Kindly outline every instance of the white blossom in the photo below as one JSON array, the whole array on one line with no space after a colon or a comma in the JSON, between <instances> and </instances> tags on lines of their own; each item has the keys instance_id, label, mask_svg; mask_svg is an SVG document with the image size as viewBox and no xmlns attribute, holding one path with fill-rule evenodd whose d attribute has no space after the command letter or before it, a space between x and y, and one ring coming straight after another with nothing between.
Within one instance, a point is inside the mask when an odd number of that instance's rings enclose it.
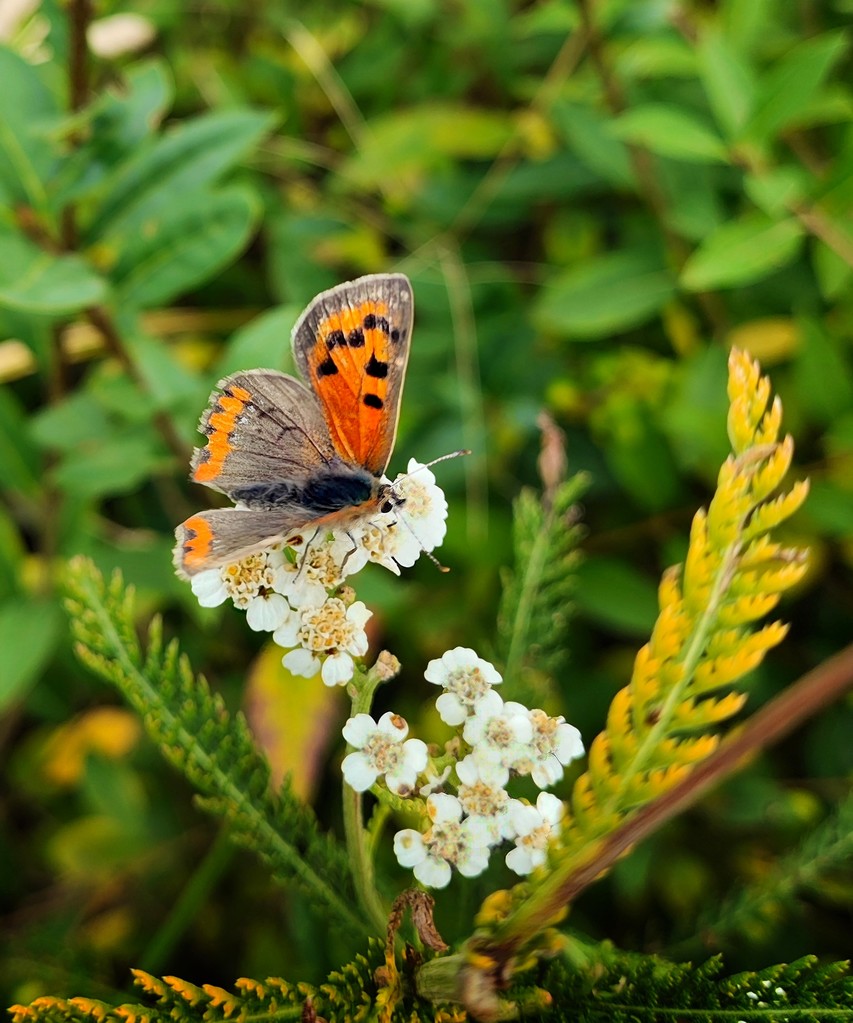
<instances>
[{"instance_id":1,"label":"white blossom","mask_svg":"<svg viewBox=\"0 0 853 1023\"><path fill-rule=\"evenodd\" d=\"M506 855L506 865L517 874L526 875L545 863L549 841L559 833L564 808L562 802L551 793L541 792L534 807L515 800L510 810L510 820L515 833L515 848Z\"/></svg>"},{"instance_id":2,"label":"white blossom","mask_svg":"<svg viewBox=\"0 0 853 1023\"><path fill-rule=\"evenodd\" d=\"M192 577L191 588L202 606L209 607L217 606L230 597L237 607L246 610L256 597L273 591L275 569L268 552L262 552L252 554L237 562L225 566L205 570Z\"/></svg>"},{"instance_id":3,"label":"white blossom","mask_svg":"<svg viewBox=\"0 0 853 1023\"><path fill-rule=\"evenodd\" d=\"M364 627L372 612L359 600L347 606L338 596L326 600L322 606L303 609L290 616L273 634L273 640L280 646L293 648L283 658L283 665L294 674L310 677L320 672L324 683L329 686L346 684L354 674L354 657L361 657L367 652L368 642Z\"/></svg>"},{"instance_id":4,"label":"white blossom","mask_svg":"<svg viewBox=\"0 0 853 1023\"><path fill-rule=\"evenodd\" d=\"M349 719L343 729L344 739L357 750L344 757L342 769L346 782L358 792L367 791L381 775L390 790L400 795L408 795L413 791L418 776L426 767L428 758L426 744L418 739L407 739L408 725L401 716L386 711L376 723L370 715L361 713Z\"/></svg>"},{"instance_id":5,"label":"white blossom","mask_svg":"<svg viewBox=\"0 0 853 1023\"><path fill-rule=\"evenodd\" d=\"M472 753L483 770L491 770L493 779L502 778L501 784L506 785L509 772L517 762L530 757L530 746L533 736L533 727L526 707L517 703L505 703L500 696L493 690L484 695L477 703L474 714L466 720L463 732L464 739L472 746Z\"/></svg>"},{"instance_id":6,"label":"white blossom","mask_svg":"<svg viewBox=\"0 0 853 1023\"><path fill-rule=\"evenodd\" d=\"M552 717L539 708L528 711L533 733L528 755L519 757L513 766L520 775L531 775L538 788L546 788L556 783L564 776L563 767L583 755L584 749L579 730L574 726L566 722L564 716ZM522 708L521 704L508 704L504 706Z\"/></svg>"},{"instance_id":7,"label":"white blossom","mask_svg":"<svg viewBox=\"0 0 853 1023\"><path fill-rule=\"evenodd\" d=\"M500 840L514 837L510 816L511 805L516 801L512 800L504 787L494 782L488 771L484 771L474 756L470 754L456 765L456 773L460 782L457 792L457 796L467 817L481 821L489 830L492 844L497 844Z\"/></svg>"},{"instance_id":8,"label":"white blossom","mask_svg":"<svg viewBox=\"0 0 853 1023\"><path fill-rule=\"evenodd\" d=\"M415 878L427 887L442 888L449 884L452 865L464 876L471 877L481 874L488 864L490 845L490 830L479 821L469 818L462 820L463 809L458 799L450 794L432 794L427 801L427 811L433 824L424 835L410 828L396 833L394 841L395 855L402 866L413 868Z\"/></svg>"},{"instance_id":9,"label":"white blossom","mask_svg":"<svg viewBox=\"0 0 853 1023\"><path fill-rule=\"evenodd\" d=\"M445 723L454 726L461 724L473 713L484 696L491 691L492 687L501 683L502 677L489 662L482 659L471 648L457 647L446 652L439 658L430 661L424 674L427 681L440 686L445 690L435 702L440 716Z\"/></svg>"}]
</instances>

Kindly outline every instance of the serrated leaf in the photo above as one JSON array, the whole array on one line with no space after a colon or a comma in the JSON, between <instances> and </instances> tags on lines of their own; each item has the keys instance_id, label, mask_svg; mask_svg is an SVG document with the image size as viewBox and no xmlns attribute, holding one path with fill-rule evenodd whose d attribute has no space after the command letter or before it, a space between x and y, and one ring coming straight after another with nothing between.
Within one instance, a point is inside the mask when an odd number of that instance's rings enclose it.
<instances>
[{"instance_id":1,"label":"serrated leaf","mask_svg":"<svg viewBox=\"0 0 853 1023\"><path fill-rule=\"evenodd\" d=\"M207 279L233 259L247 244L255 223L259 209L255 194L241 186L218 191L173 198L172 203L149 222L145 235L128 235L114 282L117 301L138 308L166 303L183 292Z\"/></svg>"},{"instance_id":2,"label":"serrated leaf","mask_svg":"<svg viewBox=\"0 0 853 1023\"><path fill-rule=\"evenodd\" d=\"M661 156L693 162L728 162L726 147L721 139L705 124L698 118L679 107L662 104L648 104L630 109L610 124L610 131L616 138L642 146Z\"/></svg>"},{"instance_id":3,"label":"serrated leaf","mask_svg":"<svg viewBox=\"0 0 853 1023\"><path fill-rule=\"evenodd\" d=\"M77 311L101 302L106 297L106 282L96 274L81 257L74 255L59 256L49 253L18 235L0 234L0 306L19 311L44 315L61 315Z\"/></svg>"},{"instance_id":4,"label":"serrated leaf","mask_svg":"<svg viewBox=\"0 0 853 1023\"><path fill-rule=\"evenodd\" d=\"M751 213L736 221L723 225L694 252L685 264L681 276L681 284L688 290L698 291L713 288L734 287L754 282L785 265L795 256L800 246L804 231L798 222L792 219L774 220L762 214Z\"/></svg>"},{"instance_id":5,"label":"serrated leaf","mask_svg":"<svg viewBox=\"0 0 853 1023\"><path fill-rule=\"evenodd\" d=\"M774 137L787 126L794 123L814 100L825 80L846 49L847 43L844 34L836 32L810 39L794 47L784 58L773 65L759 84L753 113L744 130L744 138L766 141Z\"/></svg>"},{"instance_id":6,"label":"serrated leaf","mask_svg":"<svg viewBox=\"0 0 853 1023\"><path fill-rule=\"evenodd\" d=\"M54 650L60 634L61 615L58 607L53 604L25 599L18 597L0 604L0 711L5 711L11 703L21 698L31 684L35 681Z\"/></svg>"},{"instance_id":7,"label":"serrated leaf","mask_svg":"<svg viewBox=\"0 0 853 1023\"><path fill-rule=\"evenodd\" d=\"M45 125L58 114L58 107L36 68L9 49L0 46L0 82L2 86L2 101L0 105L0 192L6 192L12 200L21 202L43 212L47 212L49 205L46 183L56 163L57 155L44 130Z\"/></svg>"},{"instance_id":8,"label":"serrated leaf","mask_svg":"<svg viewBox=\"0 0 853 1023\"><path fill-rule=\"evenodd\" d=\"M108 248L119 244L126 233L136 231L151 218L161 218L164 208L173 209L214 182L239 161L273 125L274 117L269 114L243 109L236 109L200 116L163 135L155 144L143 150L120 168L100 205L98 215L87 231L87 242L99 241Z\"/></svg>"},{"instance_id":9,"label":"serrated leaf","mask_svg":"<svg viewBox=\"0 0 853 1023\"><path fill-rule=\"evenodd\" d=\"M644 250L626 250L601 256L558 277L543 288L534 307L534 319L541 328L575 340L591 340L641 324L655 315L674 294L675 286L671 276L654 253Z\"/></svg>"}]
</instances>

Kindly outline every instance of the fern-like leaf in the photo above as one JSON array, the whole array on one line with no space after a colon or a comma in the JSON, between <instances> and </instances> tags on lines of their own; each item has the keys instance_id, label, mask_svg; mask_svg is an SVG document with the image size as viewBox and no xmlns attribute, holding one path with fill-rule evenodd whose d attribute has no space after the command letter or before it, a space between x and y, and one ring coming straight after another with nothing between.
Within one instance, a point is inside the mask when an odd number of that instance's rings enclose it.
<instances>
[{"instance_id":1,"label":"fern-like leaf","mask_svg":"<svg viewBox=\"0 0 853 1023\"><path fill-rule=\"evenodd\" d=\"M716 728L742 708L745 696L732 688L762 660L767 650L781 641L788 629L778 621L756 631L753 623L775 607L782 593L801 579L806 569L805 552L777 544L766 534L804 501L808 486L798 482L786 493L774 496L791 462L794 447L789 437L778 439L782 405L777 399L768 407L770 389L758 366L745 353L734 350L729 361L729 431L733 452L721 468L717 489L708 509L695 514L685 566L666 572L659 588L660 613L649 643L638 652L630 684L614 698L605 731L591 744L588 771L578 780L572 801L573 815L563 833L561 858L576 857L590 842L605 835L620 818L665 792L717 746Z\"/></svg>"},{"instance_id":2,"label":"fern-like leaf","mask_svg":"<svg viewBox=\"0 0 853 1023\"><path fill-rule=\"evenodd\" d=\"M572 604L574 573L579 557L577 548L583 536L583 529L578 523L577 503L589 485L586 475L579 474L559 484L543 499L530 490L522 491L514 504L513 525L514 571L505 575L498 619L498 647L496 658L503 668L504 680L502 691L507 698L532 703L548 698L551 679L559 675L566 654L565 631Z\"/></svg>"},{"instance_id":3,"label":"fern-like leaf","mask_svg":"<svg viewBox=\"0 0 853 1023\"><path fill-rule=\"evenodd\" d=\"M356 911L351 877L343 848L331 837L320 832L313 812L296 798L287 779L276 794L271 791L268 764L256 746L243 714L230 715L219 695L212 693L203 677L196 676L175 641L164 645L161 620L154 618L149 629L147 654L142 649L136 634L132 591L126 590L118 573L107 586L92 563L79 557L68 566L67 601L78 657L92 670L116 686L142 718L149 735L175 767L183 773L200 794L197 801L207 811L228 822L233 839L260 855L280 884L297 884L325 912L356 935L365 933L365 920Z\"/></svg>"}]
</instances>

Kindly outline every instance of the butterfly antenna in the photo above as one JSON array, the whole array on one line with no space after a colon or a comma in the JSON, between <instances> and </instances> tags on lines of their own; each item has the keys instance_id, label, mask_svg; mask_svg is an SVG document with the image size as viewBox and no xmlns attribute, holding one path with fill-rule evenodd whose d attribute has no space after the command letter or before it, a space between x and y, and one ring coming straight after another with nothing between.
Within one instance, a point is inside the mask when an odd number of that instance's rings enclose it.
<instances>
[{"instance_id":1,"label":"butterfly antenna","mask_svg":"<svg viewBox=\"0 0 853 1023\"><path fill-rule=\"evenodd\" d=\"M420 465L409 473L400 477L391 484L392 486L410 478L423 469L427 469L441 462L461 456L471 455L471 449L461 449L459 450L445 454L434 459L427 463Z\"/></svg>"},{"instance_id":2,"label":"butterfly antenna","mask_svg":"<svg viewBox=\"0 0 853 1023\"><path fill-rule=\"evenodd\" d=\"M471 454L470 449L460 449L435 458L427 463L419 466L406 475L400 477L390 484L391 488L417 474L420 470L429 468L441 462L454 458ZM422 551L443 574L450 571L449 567L443 565L425 546L403 514L399 510L403 502L397 506L399 520L401 521L418 543Z\"/></svg>"},{"instance_id":3,"label":"butterfly antenna","mask_svg":"<svg viewBox=\"0 0 853 1023\"><path fill-rule=\"evenodd\" d=\"M422 553L426 555L442 573L448 573L450 568L440 563L436 557L427 549L410 524L407 520L404 514L401 513L398 505L397 514L398 521L401 521L420 546Z\"/></svg>"}]
</instances>

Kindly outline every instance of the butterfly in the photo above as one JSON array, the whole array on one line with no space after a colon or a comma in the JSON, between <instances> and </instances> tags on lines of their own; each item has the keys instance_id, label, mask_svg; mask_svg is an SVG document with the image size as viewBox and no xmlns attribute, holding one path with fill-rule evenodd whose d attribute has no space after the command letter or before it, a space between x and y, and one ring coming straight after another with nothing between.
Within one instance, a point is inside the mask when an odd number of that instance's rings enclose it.
<instances>
[{"instance_id":1,"label":"butterfly","mask_svg":"<svg viewBox=\"0 0 853 1023\"><path fill-rule=\"evenodd\" d=\"M375 274L344 283L316 296L299 318L292 332L292 346L296 366L306 383L276 370L258 369L235 373L217 383L198 429L208 437L206 447L194 449L190 479L227 495L239 507L200 511L177 527L174 563L179 576L186 577L239 560L313 527L342 528L374 511L391 512L395 503L390 485L381 481L394 446L413 323L413 294L409 280L403 274Z\"/></svg>"}]
</instances>

